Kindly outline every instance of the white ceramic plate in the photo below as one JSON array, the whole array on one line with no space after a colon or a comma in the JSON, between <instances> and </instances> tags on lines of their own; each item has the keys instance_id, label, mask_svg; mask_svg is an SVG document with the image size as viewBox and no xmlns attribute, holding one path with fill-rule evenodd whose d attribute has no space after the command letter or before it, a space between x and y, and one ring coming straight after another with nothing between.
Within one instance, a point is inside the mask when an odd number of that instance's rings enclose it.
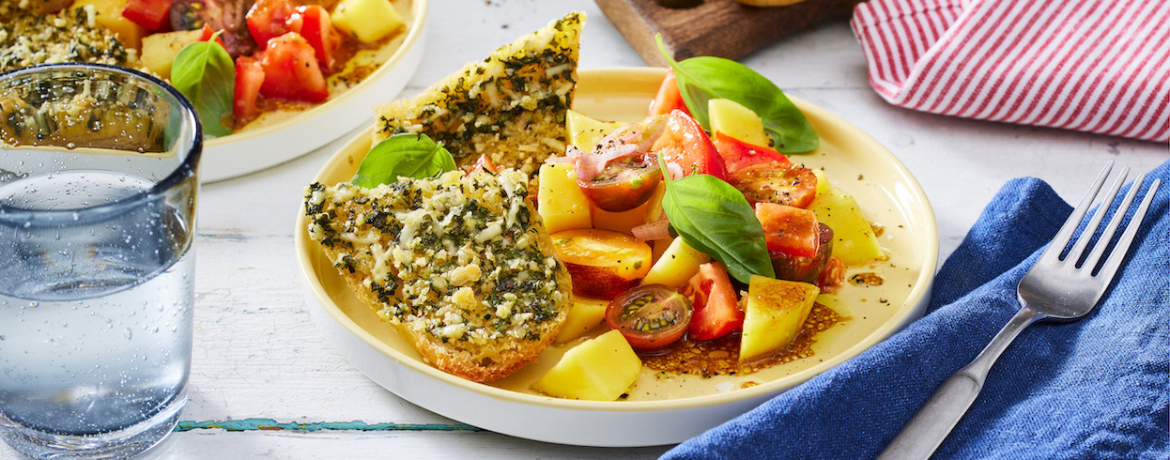
<instances>
[{"instance_id":1,"label":"white ceramic plate","mask_svg":"<svg viewBox=\"0 0 1170 460\"><path fill-rule=\"evenodd\" d=\"M886 281L878 288L847 284L838 294L843 301L837 312L851 318L817 335L813 356L750 374L709 378L694 376L664 376L646 369L630 390L628 400L605 402L569 400L545 397L527 388L558 360L569 345L555 345L543 353L539 360L500 382L480 384L453 377L423 362L416 350L355 297L316 244L309 240L303 210L297 222L296 245L299 262L307 284L312 315L343 356L375 382L407 400L446 417L504 434L550 442L589 446L642 446L678 443L751 409L762 402L864 351L923 314L939 255L937 229L932 209L916 180L892 154L863 132L824 110L793 97L821 138L821 147L810 155L792 156L794 160L825 169L832 183L854 196L869 219L886 228L879 241L891 253L888 261L851 269L847 274L876 271ZM631 121L641 120L664 74L662 69L642 68L582 71L573 108L600 119ZM369 129L350 142L328 161L315 180L328 185L350 179L371 143Z\"/></svg>"},{"instance_id":2,"label":"white ceramic plate","mask_svg":"<svg viewBox=\"0 0 1170 460\"><path fill-rule=\"evenodd\" d=\"M331 98L319 105L303 111L267 113L238 132L205 142L200 168L201 181L206 183L235 177L268 168L295 158L314 150L371 120L374 115L373 106L395 99L419 67L424 52L426 32L425 28L429 0L395 0L394 5L406 23L407 30L380 49L362 51L347 64L347 70L329 78ZM362 72L373 66L378 67L359 83L351 87L342 81L343 77L355 71Z\"/></svg>"}]
</instances>

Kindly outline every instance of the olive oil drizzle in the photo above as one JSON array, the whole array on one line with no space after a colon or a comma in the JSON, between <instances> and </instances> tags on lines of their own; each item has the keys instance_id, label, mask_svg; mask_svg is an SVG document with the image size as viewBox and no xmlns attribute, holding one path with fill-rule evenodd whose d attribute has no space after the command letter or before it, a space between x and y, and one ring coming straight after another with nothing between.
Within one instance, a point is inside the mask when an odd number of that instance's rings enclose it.
<instances>
[{"instance_id":1,"label":"olive oil drizzle","mask_svg":"<svg viewBox=\"0 0 1170 460\"><path fill-rule=\"evenodd\" d=\"M789 347L745 363L738 363L741 334L735 333L716 339L704 341L695 340L685 337L674 345L651 354L640 355L644 366L661 372L712 377L720 375L742 375L754 373L763 369L814 356L813 346L819 333L827 330L837 324L851 319L817 302L813 307L800 333Z\"/></svg>"}]
</instances>

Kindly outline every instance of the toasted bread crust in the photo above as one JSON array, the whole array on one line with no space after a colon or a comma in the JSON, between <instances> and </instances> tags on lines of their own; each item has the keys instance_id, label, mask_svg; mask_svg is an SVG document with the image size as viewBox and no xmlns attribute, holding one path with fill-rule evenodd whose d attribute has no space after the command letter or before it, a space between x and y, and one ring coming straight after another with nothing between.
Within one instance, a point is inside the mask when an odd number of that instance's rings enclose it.
<instances>
[{"instance_id":1,"label":"toasted bread crust","mask_svg":"<svg viewBox=\"0 0 1170 460\"><path fill-rule=\"evenodd\" d=\"M414 98L396 101L377 107L378 119L373 138L375 143L397 133L421 133L443 143L462 166L470 166L482 155L486 155L497 167L518 169L529 175L534 174L547 157L564 154L568 136L564 124L566 113L571 105L576 83L580 33L585 19L584 12L573 12L541 29L496 50L485 60L469 63L460 70L440 81Z\"/></svg>"},{"instance_id":2,"label":"toasted bread crust","mask_svg":"<svg viewBox=\"0 0 1170 460\"><path fill-rule=\"evenodd\" d=\"M553 243L527 196L526 176L512 169L495 175L479 172L466 176L461 172L452 172L432 180L405 180L368 190L345 182L328 188L315 183L306 190L306 210L310 217L309 236L318 242L361 301L410 340L427 361L445 372L477 382L499 380L535 360L561 330L572 304L571 281L566 267L557 258Z\"/></svg>"}]
</instances>

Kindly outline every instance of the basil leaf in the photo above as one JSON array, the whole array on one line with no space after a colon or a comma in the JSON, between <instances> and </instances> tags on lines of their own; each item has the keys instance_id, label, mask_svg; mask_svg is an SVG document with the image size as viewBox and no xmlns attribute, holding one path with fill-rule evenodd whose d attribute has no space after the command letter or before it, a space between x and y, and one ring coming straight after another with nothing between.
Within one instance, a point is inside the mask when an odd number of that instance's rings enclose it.
<instances>
[{"instance_id":1,"label":"basil leaf","mask_svg":"<svg viewBox=\"0 0 1170 460\"><path fill-rule=\"evenodd\" d=\"M775 143L776 150L783 153L802 153L811 151L819 146L819 138L802 113L773 82L748 67L732 60L708 56L694 57L677 62L668 54L660 34L657 40L660 51L673 69L682 96L693 117L706 129L710 129L708 109L708 100L716 98L730 99L752 110L762 118L765 130Z\"/></svg>"},{"instance_id":2,"label":"basil leaf","mask_svg":"<svg viewBox=\"0 0 1170 460\"><path fill-rule=\"evenodd\" d=\"M235 65L227 51L213 40L191 43L184 47L172 62L171 84L189 99L198 113L203 125L204 135L211 138L228 135L232 133L229 116L232 114L235 82Z\"/></svg>"},{"instance_id":3,"label":"basil leaf","mask_svg":"<svg viewBox=\"0 0 1170 460\"><path fill-rule=\"evenodd\" d=\"M765 243L765 238L762 226L743 194L726 182L710 175L698 174L672 180L663 160L659 158L666 186L662 204L671 226L688 245L711 256L725 265L730 275L744 283L748 283L752 274L775 278L775 273Z\"/></svg>"},{"instance_id":4,"label":"basil leaf","mask_svg":"<svg viewBox=\"0 0 1170 460\"><path fill-rule=\"evenodd\" d=\"M363 160L351 182L362 187L371 188L382 184L395 182L400 177L421 179L457 169L454 157L441 145L424 134L399 133L391 136L374 145Z\"/></svg>"}]
</instances>

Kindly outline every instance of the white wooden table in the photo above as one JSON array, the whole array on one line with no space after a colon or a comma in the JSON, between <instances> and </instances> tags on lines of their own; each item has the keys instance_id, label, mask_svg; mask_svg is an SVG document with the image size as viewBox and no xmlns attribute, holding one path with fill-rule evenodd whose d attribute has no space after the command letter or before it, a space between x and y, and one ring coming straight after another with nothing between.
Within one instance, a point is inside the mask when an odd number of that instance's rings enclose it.
<instances>
[{"instance_id":1,"label":"white wooden table","mask_svg":"<svg viewBox=\"0 0 1170 460\"><path fill-rule=\"evenodd\" d=\"M654 458L671 446L630 449L587 448L540 443L482 431L439 416L404 401L367 379L334 350L311 320L293 250L293 228L304 185L351 134L312 153L258 173L202 187L198 216L195 343L189 402L182 416L184 429L172 436L149 457L164 459L225 459L500 458ZM867 85L866 62L846 22L838 22L786 38L741 60L792 94L831 111L869 133L901 159L921 183L936 212L941 242L940 258L944 260L959 243L995 192L1011 178L1034 175L1048 181L1065 200L1075 201L1106 161L1112 159L1145 172L1170 158L1166 145L1069 132L949 118L899 109L886 104ZM643 62L594 4L586 0L546 2L534 0L432 0L426 58L403 94L413 95L468 61L480 59L493 49L576 8L589 13L582 44L581 68L644 66ZM0 458L16 458L14 451L0 445Z\"/></svg>"}]
</instances>

